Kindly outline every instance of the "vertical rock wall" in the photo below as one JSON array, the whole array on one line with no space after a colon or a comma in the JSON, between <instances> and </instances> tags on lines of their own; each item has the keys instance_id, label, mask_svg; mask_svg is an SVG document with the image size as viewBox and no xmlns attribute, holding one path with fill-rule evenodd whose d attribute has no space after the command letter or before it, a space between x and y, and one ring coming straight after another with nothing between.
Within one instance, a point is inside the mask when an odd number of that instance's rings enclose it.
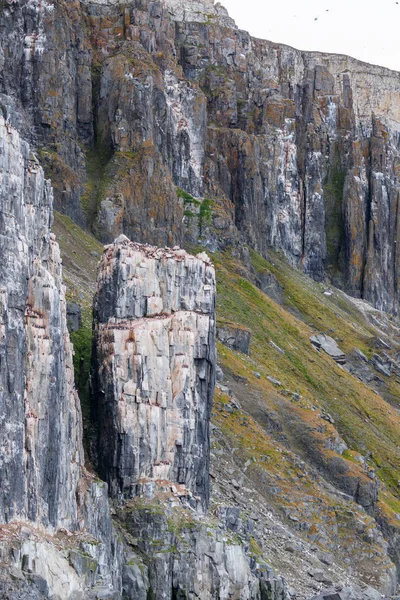
<instances>
[{"instance_id":1,"label":"vertical rock wall","mask_svg":"<svg viewBox=\"0 0 400 600\"><path fill-rule=\"evenodd\" d=\"M346 288L354 295L363 297L379 308L397 312L399 307L397 229L399 205L398 165L400 158L400 74L381 67L368 65L347 57L301 51L285 46L251 38L247 33L237 29L218 6L205 0L190 4L197 16L177 0L167 0L172 19L176 21L177 56L187 78L198 83L207 96L207 117L208 127L205 172L205 195L210 197L223 195L234 204L236 225L251 246L264 253L270 248L282 250L290 262L319 281L329 274L335 283Z\"/></svg>"},{"instance_id":2,"label":"vertical rock wall","mask_svg":"<svg viewBox=\"0 0 400 600\"><path fill-rule=\"evenodd\" d=\"M130 0L60 0L56 3L43 0L7 1L0 14L0 110L41 150L40 157L53 181L56 207L80 224L86 222L105 244L123 232L134 240L168 246L188 240L216 249L242 240L263 254L271 248L281 250L291 263L320 281L328 274L336 284L384 309L399 312L399 268L398 239L400 134L400 74L342 56L299 51L289 47L257 39L238 29L221 4L206 0ZM207 227L189 204L191 194L199 203L212 201Z\"/></svg>"},{"instance_id":3,"label":"vertical rock wall","mask_svg":"<svg viewBox=\"0 0 400 600\"><path fill-rule=\"evenodd\" d=\"M76 527L77 515L75 494L83 456L81 441L81 421L79 400L75 391L72 360L72 349L67 331L65 293L62 283L59 249L50 230L52 215L52 190L34 156L30 154L28 145L20 139L19 134L0 117L0 242L1 246L0 279L0 522L25 519L52 527Z\"/></svg>"},{"instance_id":4,"label":"vertical rock wall","mask_svg":"<svg viewBox=\"0 0 400 600\"><path fill-rule=\"evenodd\" d=\"M95 482L84 468L80 403L74 385L73 350L67 329L65 291L63 284L59 247L50 229L52 222L53 195L50 182L46 181L35 156L14 128L0 116L0 452L0 553L3 570L0 579L0 597L27 598L21 591L27 583L21 571L30 578L32 597L36 597L33 581L49 595L75 599L87 597L84 590L100 584L109 590L121 588L121 564L124 550L113 529L106 484ZM71 540L61 554L59 542L54 545L50 534L54 532ZM9 591L4 570L9 565L20 573L16 581L11 575Z\"/></svg>"},{"instance_id":5,"label":"vertical rock wall","mask_svg":"<svg viewBox=\"0 0 400 600\"><path fill-rule=\"evenodd\" d=\"M97 292L94 302L94 338L92 372L93 390L98 428L98 470L109 484L112 495L134 496L142 483L167 481L179 484L208 504L209 422L214 382L215 358L215 273L206 255L191 256L179 249L163 249L131 243L124 235L105 250L100 266Z\"/></svg>"},{"instance_id":6,"label":"vertical rock wall","mask_svg":"<svg viewBox=\"0 0 400 600\"><path fill-rule=\"evenodd\" d=\"M51 176L54 193L55 208L67 214L80 225L84 224L84 216L80 202L81 187L85 179L85 161L84 148L93 142L92 88L91 73L91 50L88 43L85 26L81 18L80 1L74 0L52 2L48 0L3 1L0 12L0 110L31 144L44 149L40 157L42 164Z\"/></svg>"}]
</instances>

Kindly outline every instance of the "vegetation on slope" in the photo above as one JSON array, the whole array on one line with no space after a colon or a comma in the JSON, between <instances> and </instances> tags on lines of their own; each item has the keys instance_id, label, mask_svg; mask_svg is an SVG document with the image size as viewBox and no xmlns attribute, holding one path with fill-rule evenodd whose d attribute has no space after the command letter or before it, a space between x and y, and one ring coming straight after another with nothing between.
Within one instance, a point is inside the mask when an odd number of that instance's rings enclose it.
<instances>
[{"instance_id":1,"label":"vegetation on slope","mask_svg":"<svg viewBox=\"0 0 400 600\"><path fill-rule=\"evenodd\" d=\"M213 257L217 268L218 292L217 297L218 315L248 328L252 333L250 357L223 349L219 356L222 366L230 373L241 376L251 387L256 389L265 402L279 412L286 423L286 434L296 446L303 445L290 428L293 423L287 420L290 414L297 414L305 426L310 422L310 414L322 409L333 417L338 430L350 448L365 456L391 491L397 495L400 476L400 449L398 443L398 433L400 429L400 418L396 410L370 389L348 373L322 352L316 352L309 339L317 330L336 338L344 353L357 348L370 355L375 332L349 300L338 292L329 298L323 295L323 286L312 281L293 270L277 257L270 263L251 252L253 267L268 269L276 276L284 291L284 304L287 308L295 307L304 320L299 320L264 294L237 272L242 268L227 256ZM265 378L269 375L283 384L278 389ZM300 402L292 402L291 395L294 391L301 396ZM281 348L283 353L276 351L270 342ZM261 373L261 380L254 376L254 372Z\"/></svg>"},{"instance_id":2,"label":"vegetation on slope","mask_svg":"<svg viewBox=\"0 0 400 600\"><path fill-rule=\"evenodd\" d=\"M103 247L96 239L76 225L65 215L55 212L54 217L53 231L57 237L63 262L63 278L67 290L66 295L67 301L79 304L81 308L81 327L76 331L70 332L70 337L74 347L74 360L75 382L81 402L84 425L84 441L87 448L88 434L90 427L89 376L92 336L92 301L96 285L97 266Z\"/></svg>"}]
</instances>

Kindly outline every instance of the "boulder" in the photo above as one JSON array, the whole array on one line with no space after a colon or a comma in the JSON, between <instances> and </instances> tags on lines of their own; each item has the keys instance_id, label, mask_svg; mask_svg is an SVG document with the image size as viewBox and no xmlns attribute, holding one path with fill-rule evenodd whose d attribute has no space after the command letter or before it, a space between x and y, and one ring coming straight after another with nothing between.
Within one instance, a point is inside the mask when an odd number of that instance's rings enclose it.
<instances>
[{"instance_id":1,"label":"boulder","mask_svg":"<svg viewBox=\"0 0 400 600\"><path fill-rule=\"evenodd\" d=\"M229 348L236 350L247 355L249 354L250 336L250 331L241 326L229 323L219 323L217 327L217 339Z\"/></svg>"},{"instance_id":2,"label":"boulder","mask_svg":"<svg viewBox=\"0 0 400 600\"><path fill-rule=\"evenodd\" d=\"M345 355L341 349L338 346L335 340L325 334L317 334L310 338L311 343L319 350L321 349L338 363L344 364L345 360Z\"/></svg>"}]
</instances>

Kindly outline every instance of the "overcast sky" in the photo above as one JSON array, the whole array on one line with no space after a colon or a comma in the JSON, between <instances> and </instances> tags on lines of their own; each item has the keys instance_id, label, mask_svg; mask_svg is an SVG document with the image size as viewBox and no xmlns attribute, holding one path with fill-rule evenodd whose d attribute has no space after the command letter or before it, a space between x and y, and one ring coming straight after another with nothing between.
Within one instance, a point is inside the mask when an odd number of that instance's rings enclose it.
<instances>
[{"instance_id":1,"label":"overcast sky","mask_svg":"<svg viewBox=\"0 0 400 600\"><path fill-rule=\"evenodd\" d=\"M388 67L400 71L400 0L220 0L241 29L249 31L253 36L287 44L302 50L314 50L346 54L368 62Z\"/></svg>"}]
</instances>

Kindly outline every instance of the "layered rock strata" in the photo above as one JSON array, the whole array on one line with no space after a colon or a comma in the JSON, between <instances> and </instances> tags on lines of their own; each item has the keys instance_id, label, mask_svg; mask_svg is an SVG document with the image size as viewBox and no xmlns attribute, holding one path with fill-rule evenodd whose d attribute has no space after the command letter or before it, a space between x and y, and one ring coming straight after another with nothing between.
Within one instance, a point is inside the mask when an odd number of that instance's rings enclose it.
<instances>
[{"instance_id":1,"label":"layered rock strata","mask_svg":"<svg viewBox=\"0 0 400 600\"><path fill-rule=\"evenodd\" d=\"M28 520L40 523L47 527L77 527L76 489L83 457L81 438L81 421L79 400L75 391L72 361L72 349L67 331L65 293L62 281L59 249L50 230L52 218L52 190L34 156L30 154L28 145L20 139L19 134L0 117L0 242L2 246L2 258L0 266L0 402L1 468L0 521Z\"/></svg>"},{"instance_id":2,"label":"layered rock strata","mask_svg":"<svg viewBox=\"0 0 400 600\"><path fill-rule=\"evenodd\" d=\"M7 2L0 15L0 103L4 114L41 149L41 158L53 180L56 206L79 223L87 222L104 242L110 242L121 233L142 242L168 246L198 237L212 249L236 243L240 238L264 254L270 248L282 250L291 263L320 281L327 273L337 285L383 309L398 312L399 255L397 250L399 201L398 168L400 152L400 75L387 69L365 64L347 57L294 50L289 47L253 38L238 29L223 7L208 0L135 2L77 0L52 4L37 0ZM198 220L188 201L191 195L200 205L205 197L213 202L205 223L203 210Z\"/></svg>"},{"instance_id":3,"label":"layered rock strata","mask_svg":"<svg viewBox=\"0 0 400 600\"><path fill-rule=\"evenodd\" d=\"M53 200L52 189L34 155L15 129L0 117L0 242L1 248L0 277L0 552L2 567L0 578L0 597L23 598L30 585L32 597L86 598L89 589L96 585L120 588L122 549L113 531L106 484L96 482L84 469L80 402L74 385L73 350L67 329L66 306L59 247L51 231ZM87 563L85 568L76 564L79 557Z\"/></svg>"},{"instance_id":4,"label":"layered rock strata","mask_svg":"<svg viewBox=\"0 0 400 600\"><path fill-rule=\"evenodd\" d=\"M144 481L165 481L179 484L200 499L203 505L208 504L209 422L215 374L215 273L206 254L191 256L179 248L163 249L132 243L123 235L104 251L100 266L97 291L94 301L94 332L92 372L93 391L98 429L98 469L108 483L112 496L134 496Z\"/></svg>"}]
</instances>

